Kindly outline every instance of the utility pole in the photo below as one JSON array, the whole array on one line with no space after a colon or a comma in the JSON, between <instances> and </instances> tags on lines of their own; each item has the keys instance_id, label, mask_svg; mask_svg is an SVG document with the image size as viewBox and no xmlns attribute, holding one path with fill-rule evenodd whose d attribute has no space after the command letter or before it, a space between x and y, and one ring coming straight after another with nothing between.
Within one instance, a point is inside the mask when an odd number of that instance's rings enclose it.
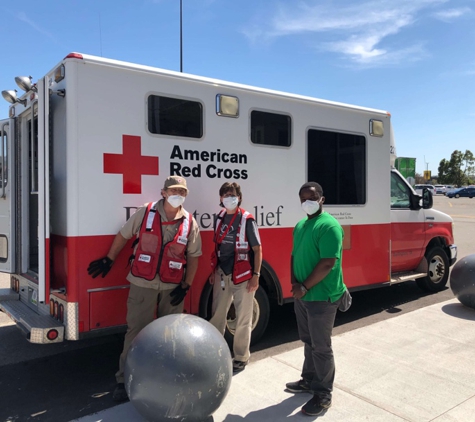
<instances>
[{"instance_id":1,"label":"utility pole","mask_svg":"<svg viewBox=\"0 0 475 422\"><path fill-rule=\"evenodd\" d=\"M183 72L183 54L182 35L182 0L180 0L180 72Z\"/></svg>"},{"instance_id":2,"label":"utility pole","mask_svg":"<svg viewBox=\"0 0 475 422\"><path fill-rule=\"evenodd\" d=\"M425 154L424 156L424 161L426 165L426 171L424 173L424 179L428 181L431 178L430 173L428 169L429 162L426 162L425 158Z\"/></svg>"}]
</instances>

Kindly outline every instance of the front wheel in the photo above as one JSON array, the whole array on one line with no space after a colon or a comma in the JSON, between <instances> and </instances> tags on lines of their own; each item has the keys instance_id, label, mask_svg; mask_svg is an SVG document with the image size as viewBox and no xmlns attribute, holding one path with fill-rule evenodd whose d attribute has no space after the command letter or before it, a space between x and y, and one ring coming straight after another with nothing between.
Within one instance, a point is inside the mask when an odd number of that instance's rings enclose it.
<instances>
[{"instance_id":1,"label":"front wheel","mask_svg":"<svg viewBox=\"0 0 475 422\"><path fill-rule=\"evenodd\" d=\"M449 261L445 250L439 246L435 246L426 253L426 257L428 264L428 275L424 278L416 280L418 286L425 291L436 292L442 291L445 287L447 283L449 274Z\"/></svg>"},{"instance_id":2,"label":"front wheel","mask_svg":"<svg viewBox=\"0 0 475 422\"><path fill-rule=\"evenodd\" d=\"M460 196L461 195L457 194L456 193L455 198L459 198Z\"/></svg>"},{"instance_id":3,"label":"front wheel","mask_svg":"<svg viewBox=\"0 0 475 422\"><path fill-rule=\"evenodd\" d=\"M260 285L258 289L255 293L253 310L252 323L251 345L257 343L264 333L267 327L270 315L270 305L266 291ZM233 341L236 328L236 314L234 304L232 304L228 312L228 313L224 337L228 343L232 346Z\"/></svg>"}]
</instances>

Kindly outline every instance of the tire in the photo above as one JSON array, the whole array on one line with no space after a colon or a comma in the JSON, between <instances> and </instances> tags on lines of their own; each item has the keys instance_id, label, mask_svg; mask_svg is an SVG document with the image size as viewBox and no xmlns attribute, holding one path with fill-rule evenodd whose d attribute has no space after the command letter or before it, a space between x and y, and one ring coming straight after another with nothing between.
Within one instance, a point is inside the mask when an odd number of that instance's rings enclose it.
<instances>
[{"instance_id":1,"label":"tire","mask_svg":"<svg viewBox=\"0 0 475 422\"><path fill-rule=\"evenodd\" d=\"M455 198L459 198L460 196L461 195L457 194L456 193Z\"/></svg>"},{"instance_id":2,"label":"tire","mask_svg":"<svg viewBox=\"0 0 475 422\"><path fill-rule=\"evenodd\" d=\"M428 264L428 275L424 278L416 280L417 285L423 290L431 292L438 292L444 290L448 281L449 271L449 259L444 249L439 246L435 246L426 252L426 257Z\"/></svg>"},{"instance_id":3,"label":"tire","mask_svg":"<svg viewBox=\"0 0 475 422\"><path fill-rule=\"evenodd\" d=\"M270 313L270 306L268 297L266 292L260 285L257 291L256 291L254 299L253 320L252 324L251 345L255 344L260 340L266 329L269 321ZM233 303L228 313L228 319L226 325L224 337L232 349L234 337L235 325L235 311Z\"/></svg>"}]
</instances>

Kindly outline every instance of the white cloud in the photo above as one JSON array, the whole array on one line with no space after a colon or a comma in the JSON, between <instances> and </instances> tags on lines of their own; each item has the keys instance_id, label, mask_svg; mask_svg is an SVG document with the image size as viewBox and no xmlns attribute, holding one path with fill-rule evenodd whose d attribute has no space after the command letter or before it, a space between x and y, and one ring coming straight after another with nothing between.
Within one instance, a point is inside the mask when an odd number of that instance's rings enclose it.
<instances>
[{"instance_id":1,"label":"white cloud","mask_svg":"<svg viewBox=\"0 0 475 422\"><path fill-rule=\"evenodd\" d=\"M52 34L46 30L41 27L29 18L28 17L24 12L19 12L15 14L16 18L23 22L24 22L38 32L50 38L54 41L56 41L56 40Z\"/></svg>"},{"instance_id":2,"label":"white cloud","mask_svg":"<svg viewBox=\"0 0 475 422\"><path fill-rule=\"evenodd\" d=\"M244 31L245 35L252 41L269 41L276 38L285 36L307 34L311 36L315 34L315 44L316 48L334 52L340 54L356 63L367 66L372 64L379 65L401 61L416 60L426 54L422 42L415 42L411 45L398 45L394 36L417 22L425 10L445 3L449 0L372 0L360 2L349 0L336 6L335 2L325 2L313 0L309 0L292 6L287 3L281 4L268 20L269 25L256 24Z\"/></svg>"},{"instance_id":3,"label":"white cloud","mask_svg":"<svg viewBox=\"0 0 475 422\"><path fill-rule=\"evenodd\" d=\"M437 12L433 14L434 17L438 19L446 22L450 22L458 18L471 13L473 11L468 7L463 7L465 8L448 9L442 10Z\"/></svg>"}]
</instances>

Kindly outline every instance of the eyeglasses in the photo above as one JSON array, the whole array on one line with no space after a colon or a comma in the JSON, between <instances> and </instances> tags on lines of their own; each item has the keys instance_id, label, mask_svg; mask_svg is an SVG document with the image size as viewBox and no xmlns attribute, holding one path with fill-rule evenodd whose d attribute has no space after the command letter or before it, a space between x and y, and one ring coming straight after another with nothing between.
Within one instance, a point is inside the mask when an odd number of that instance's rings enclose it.
<instances>
[{"instance_id":1,"label":"eyeglasses","mask_svg":"<svg viewBox=\"0 0 475 422\"><path fill-rule=\"evenodd\" d=\"M168 188L167 191L175 195L186 196L187 191L185 189L181 188Z\"/></svg>"}]
</instances>

